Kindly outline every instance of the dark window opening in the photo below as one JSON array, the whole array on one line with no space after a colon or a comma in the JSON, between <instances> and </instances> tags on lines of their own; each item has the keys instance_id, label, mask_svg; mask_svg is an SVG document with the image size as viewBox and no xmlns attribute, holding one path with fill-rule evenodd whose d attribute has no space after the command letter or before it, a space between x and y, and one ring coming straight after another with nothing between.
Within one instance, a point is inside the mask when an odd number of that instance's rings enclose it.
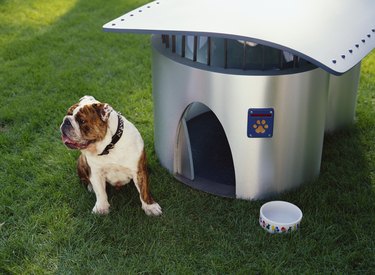
<instances>
[{"instance_id":1,"label":"dark window opening","mask_svg":"<svg viewBox=\"0 0 375 275\"><path fill-rule=\"evenodd\" d=\"M162 42L166 48L182 57L198 63L213 67L228 69L253 70L267 71L268 70L282 70L287 69L300 68L311 64L311 63L287 51L282 50L248 41L203 36L185 35L162 35Z\"/></svg>"}]
</instances>

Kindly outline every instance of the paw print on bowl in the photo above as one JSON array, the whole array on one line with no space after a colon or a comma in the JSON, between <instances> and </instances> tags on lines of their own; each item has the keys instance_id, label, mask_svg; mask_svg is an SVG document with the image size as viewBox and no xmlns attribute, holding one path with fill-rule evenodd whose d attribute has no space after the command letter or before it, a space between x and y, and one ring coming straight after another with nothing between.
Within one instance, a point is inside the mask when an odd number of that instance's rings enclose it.
<instances>
[{"instance_id":1,"label":"paw print on bowl","mask_svg":"<svg viewBox=\"0 0 375 275\"><path fill-rule=\"evenodd\" d=\"M266 124L266 120L262 119L264 120L257 120L255 124L253 124L253 128L254 128L256 133L260 134L264 134L269 127L267 123Z\"/></svg>"}]
</instances>

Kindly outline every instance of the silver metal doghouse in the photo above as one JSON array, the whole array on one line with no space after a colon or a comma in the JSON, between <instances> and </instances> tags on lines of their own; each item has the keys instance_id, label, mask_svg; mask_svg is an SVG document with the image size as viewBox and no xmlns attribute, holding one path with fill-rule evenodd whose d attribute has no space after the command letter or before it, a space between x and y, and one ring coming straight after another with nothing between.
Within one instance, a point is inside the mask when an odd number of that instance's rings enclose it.
<instances>
[{"instance_id":1,"label":"silver metal doghouse","mask_svg":"<svg viewBox=\"0 0 375 275\"><path fill-rule=\"evenodd\" d=\"M154 34L152 38L154 119L155 123L155 149L161 163L182 182L197 189L223 196L247 199L258 199L283 192L315 178L319 175L324 135L325 131L332 131L353 123L361 60L375 47L375 1L371 0L305 0L270 0L266 1L244 0L223 1L205 0L163 0L149 3L104 25L106 31Z\"/></svg>"}]
</instances>

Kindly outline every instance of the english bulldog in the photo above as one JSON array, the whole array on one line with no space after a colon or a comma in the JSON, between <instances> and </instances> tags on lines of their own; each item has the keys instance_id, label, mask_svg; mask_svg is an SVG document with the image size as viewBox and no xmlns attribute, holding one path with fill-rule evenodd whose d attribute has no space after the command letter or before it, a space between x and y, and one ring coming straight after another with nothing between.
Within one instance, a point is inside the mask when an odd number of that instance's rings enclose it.
<instances>
[{"instance_id":1,"label":"english bulldog","mask_svg":"<svg viewBox=\"0 0 375 275\"><path fill-rule=\"evenodd\" d=\"M62 139L63 143L70 149L78 149L81 153L77 163L77 169L78 175L81 181L86 184L89 191L94 191L96 198L96 203L91 212L98 214L108 214L110 205L107 198L106 187L107 183L115 187L120 187L128 183L132 180L139 191L142 208L148 216L157 216L162 214L161 206L155 202L150 193L149 188L149 180L146 161L146 157L143 140L139 132L134 125L109 105L98 101L93 96L84 96L80 101L69 108L60 127Z\"/></svg>"}]
</instances>

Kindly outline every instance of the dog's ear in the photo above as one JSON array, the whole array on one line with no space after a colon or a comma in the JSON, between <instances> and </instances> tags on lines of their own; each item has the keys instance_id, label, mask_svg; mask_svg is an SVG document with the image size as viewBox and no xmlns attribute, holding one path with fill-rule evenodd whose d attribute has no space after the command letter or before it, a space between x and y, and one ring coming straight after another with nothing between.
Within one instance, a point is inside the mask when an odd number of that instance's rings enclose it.
<instances>
[{"instance_id":1,"label":"dog's ear","mask_svg":"<svg viewBox=\"0 0 375 275\"><path fill-rule=\"evenodd\" d=\"M105 103L95 103L92 105L95 110L96 110L102 121L106 122L109 118L110 114L113 110L113 109L109 104Z\"/></svg>"}]
</instances>

